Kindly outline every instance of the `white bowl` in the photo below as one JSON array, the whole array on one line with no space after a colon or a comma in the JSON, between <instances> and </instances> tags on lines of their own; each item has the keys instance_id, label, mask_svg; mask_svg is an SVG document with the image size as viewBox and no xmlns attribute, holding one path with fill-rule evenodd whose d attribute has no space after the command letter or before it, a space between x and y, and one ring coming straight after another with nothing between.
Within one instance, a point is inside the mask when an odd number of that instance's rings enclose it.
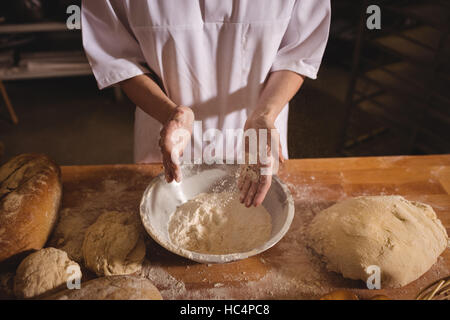
<instances>
[{"instance_id":1,"label":"white bowl","mask_svg":"<svg viewBox=\"0 0 450 320\"><path fill-rule=\"evenodd\" d=\"M273 176L272 184L262 205L266 208L272 219L272 232L270 238L263 244L249 251L222 255L214 254L206 254L190 251L175 245L171 242L168 231L168 224L170 217L177 207L201 193L208 192L217 192L228 189L236 183L235 176L238 165L183 165L181 169L183 177L180 183L175 182L168 184L165 180L163 173L154 178L150 183L143 195L140 206L140 215L145 229L154 240L163 247L172 252L183 257L202 263L224 263L243 259L260 253L275 245L287 232L292 222L294 215L294 203L291 195L287 187L277 176Z\"/></svg>"}]
</instances>

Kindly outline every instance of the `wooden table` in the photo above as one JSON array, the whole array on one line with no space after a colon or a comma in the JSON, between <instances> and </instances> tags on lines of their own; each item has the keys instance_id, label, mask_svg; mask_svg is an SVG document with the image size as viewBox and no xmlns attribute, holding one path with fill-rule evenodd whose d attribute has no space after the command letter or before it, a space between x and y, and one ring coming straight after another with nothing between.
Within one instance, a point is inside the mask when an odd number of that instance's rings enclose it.
<instances>
[{"instance_id":1,"label":"wooden table","mask_svg":"<svg viewBox=\"0 0 450 320\"><path fill-rule=\"evenodd\" d=\"M437 279L450 274L450 249L446 250L431 269L419 279L402 288L381 290L376 292L364 288L364 282L344 279L340 275L326 271L322 263L305 245L305 231L312 218L316 213L338 201L350 197L364 195L402 195L410 200L417 200L430 204L450 234L450 155L418 156L290 160L280 169L279 176L289 186L295 201L295 217L289 232L276 246L257 256L227 264L206 265L192 262L168 252L147 236L147 257L141 275L150 278L160 290L165 299L314 299L336 288L347 288L353 290L363 299L376 294L385 294L394 299L413 299L419 290ZM142 193L152 178L162 171L162 165L106 165L102 166L73 166L63 167L63 203L59 224L69 223L74 216L82 216L82 223L74 224L74 231L62 236L58 226L49 244L77 252L83 233L75 230L80 224L83 230L105 210L117 210L137 212ZM68 238L75 240L71 245L67 243ZM89 273L84 273L85 279L90 277Z\"/></svg>"}]
</instances>

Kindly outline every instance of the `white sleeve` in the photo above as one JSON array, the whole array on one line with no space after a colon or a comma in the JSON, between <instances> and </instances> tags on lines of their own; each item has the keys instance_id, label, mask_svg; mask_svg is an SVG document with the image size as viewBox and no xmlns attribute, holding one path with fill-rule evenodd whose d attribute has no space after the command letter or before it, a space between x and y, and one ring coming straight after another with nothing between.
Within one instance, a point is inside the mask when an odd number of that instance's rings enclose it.
<instances>
[{"instance_id":1,"label":"white sleeve","mask_svg":"<svg viewBox=\"0 0 450 320\"><path fill-rule=\"evenodd\" d=\"M122 0L97 1L99 0L83 0L82 5L82 33L83 45L88 59L100 89L107 87L124 80L149 72L143 65L145 60L140 47L129 26L123 4Z\"/></svg>"},{"instance_id":2,"label":"white sleeve","mask_svg":"<svg viewBox=\"0 0 450 320\"><path fill-rule=\"evenodd\" d=\"M283 38L275 60L270 71L286 70L290 70L312 79L316 79L328 38L330 25L331 13L330 0L297 0L294 6L289 24Z\"/></svg>"}]
</instances>

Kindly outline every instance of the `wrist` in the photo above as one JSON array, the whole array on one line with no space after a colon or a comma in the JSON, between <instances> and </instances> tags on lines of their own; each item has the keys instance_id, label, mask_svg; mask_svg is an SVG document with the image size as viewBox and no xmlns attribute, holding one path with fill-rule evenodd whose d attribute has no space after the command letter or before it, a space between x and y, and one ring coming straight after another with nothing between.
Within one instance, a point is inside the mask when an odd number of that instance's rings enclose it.
<instances>
[{"instance_id":1,"label":"wrist","mask_svg":"<svg viewBox=\"0 0 450 320\"><path fill-rule=\"evenodd\" d=\"M259 122L274 124L275 121L278 115L276 112L274 112L271 108L265 107L267 108L262 108L260 109L258 108L250 115L249 120L253 122L256 122L261 123Z\"/></svg>"},{"instance_id":2,"label":"wrist","mask_svg":"<svg viewBox=\"0 0 450 320\"><path fill-rule=\"evenodd\" d=\"M189 112L188 108L184 106L173 104L171 104L167 106L166 111L165 121L162 123L165 124L170 121L180 117L181 115L186 113Z\"/></svg>"},{"instance_id":3,"label":"wrist","mask_svg":"<svg viewBox=\"0 0 450 320\"><path fill-rule=\"evenodd\" d=\"M195 120L194 114L191 108L184 106L178 105L173 109L168 121L172 121L173 120L178 122L187 123L191 123Z\"/></svg>"},{"instance_id":4,"label":"wrist","mask_svg":"<svg viewBox=\"0 0 450 320\"><path fill-rule=\"evenodd\" d=\"M193 120L194 116L194 114L191 108L185 106L179 105L177 105L174 109L172 115L173 115L172 118L175 117L185 117Z\"/></svg>"}]
</instances>

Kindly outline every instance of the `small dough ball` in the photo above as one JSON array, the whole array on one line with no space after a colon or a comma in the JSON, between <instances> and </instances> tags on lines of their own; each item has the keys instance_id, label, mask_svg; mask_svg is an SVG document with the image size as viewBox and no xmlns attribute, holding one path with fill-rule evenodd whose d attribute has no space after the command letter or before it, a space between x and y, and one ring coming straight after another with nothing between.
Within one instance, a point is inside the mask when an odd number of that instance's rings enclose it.
<instances>
[{"instance_id":1,"label":"small dough ball","mask_svg":"<svg viewBox=\"0 0 450 320\"><path fill-rule=\"evenodd\" d=\"M448 238L446 230L430 206L422 203L409 201L400 196L364 196L345 200L326 209L315 216L310 226L308 237L309 244L321 257L327 265L328 270L340 273L347 278L367 281L372 272L367 273L366 268L373 265L379 267L381 272L381 288L403 286L415 280L425 273L436 262L439 255L446 249Z\"/></svg>"},{"instance_id":2,"label":"small dough ball","mask_svg":"<svg viewBox=\"0 0 450 320\"><path fill-rule=\"evenodd\" d=\"M14 280L14 294L19 298L32 298L55 292L59 289L65 288L68 280L72 281L76 279L81 279L82 274L79 265L75 262L70 260L66 252L55 248L45 248L28 255L18 266Z\"/></svg>"},{"instance_id":3,"label":"small dough ball","mask_svg":"<svg viewBox=\"0 0 450 320\"><path fill-rule=\"evenodd\" d=\"M345 290L336 290L327 294L320 298L320 300L359 300L358 296L357 296L353 293L351 291Z\"/></svg>"},{"instance_id":4,"label":"small dough ball","mask_svg":"<svg viewBox=\"0 0 450 320\"><path fill-rule=\"evenodd\" d=\"M104 213L87 229L83 243L82 252L86 267L95 272L98 276L109 275L119 275L130 274L140 270L145 256L145 244L142 235L142 229L139 218L133 213L112 211Z\"/></svg>"},{"instance_id":5,"label":"small dough ball","mask_svg":"<svg viewBox=\"0 0 450 320\"><path fill-rule=\"evenodd\" d=\"M128 275L117 275L97 278L83 283L81 285L81 289L77 290L70 290L68 289L45 298L49 300L162 300L162 296L158 290L149 279Z\"/></svg>"},{"instance_id":6,"label":"small dough ball","mask_svg":"<svg viewBox=\"0 0 450 320\"><path fill-rule=\"evenodd\" d=\"M0 273L0 300L13 298L14 296L13 289L14 277L14 273L10 272L6 272L4 273Z\"/></svg>"}]
</instances>

